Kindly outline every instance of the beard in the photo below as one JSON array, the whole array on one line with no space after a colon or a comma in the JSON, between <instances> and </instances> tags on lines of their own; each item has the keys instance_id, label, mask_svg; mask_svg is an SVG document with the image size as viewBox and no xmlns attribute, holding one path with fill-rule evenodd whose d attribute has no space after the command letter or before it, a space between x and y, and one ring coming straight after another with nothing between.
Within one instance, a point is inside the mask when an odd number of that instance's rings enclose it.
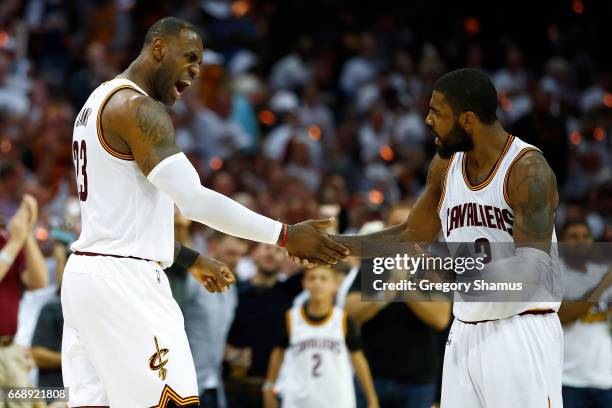
<instances>
[{"instance_id":1,"label":"beard","mask_svg":"<svg viewBox=\"0 0 612 408\"><path fill-rule=\"evenodd\" d=\"M432 132L440 139L440 145L436 145L437 152L441 158L448 159L456 152L463 152L472 150L474 146L473 140L469 134L460 126L455 122L452 129L444 139L436 134L432 128Z\"/></svg>"},{"instance_id":2,"label":"beard","mask_svg":"<svg viewBox=\"0 0 612 408\"><path fill-rule=\"evenodd\" d=\"M271 277L276 275L278 274L280 269L279 267L275 267L267 266L257 265L258 269L259 272L263 275L267 277Z\"/></svg>"},{"instance_id":3,"label":"beard","mask_svg":"<svg viewBox=\"0 0 612 408\"><path fill-rule=\"evenodd\" d=\"M174 81L172 76L168 74L169 70L163 63L153 74L153 89L156 95L150 95L155 99L165 105L170 106L174 102L172 99L172 88L174 85Z\"/></svg>"}]
</instances>

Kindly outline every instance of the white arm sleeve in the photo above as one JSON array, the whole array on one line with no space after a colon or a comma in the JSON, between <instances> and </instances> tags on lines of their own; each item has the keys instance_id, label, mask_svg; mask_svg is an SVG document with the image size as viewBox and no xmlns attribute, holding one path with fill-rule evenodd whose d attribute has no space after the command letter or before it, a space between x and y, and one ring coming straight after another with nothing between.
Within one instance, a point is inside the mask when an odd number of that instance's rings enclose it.
<instances>
[{"instance_id":1,"label":"white arm sleeve","mask_svg":"<svg viewBox=\"0 0 612 408\"><path fill-rule=\"evenodd\" d=\"M486 276L488 281L495 282L535 282L539 283L541 278L552 271L552 262L549 254L539 249L528 247L520 247L515 249L515 255L510 257L498 260L487 264L483 272L483 276Z\"/></svg>"},{"instance_id":2,"label":"white arm sleeve","mask_svg":"<svg viewBox=\"0 0 612 408\"><path fill-rule=\"evenodd\" d=\"M528 247L520 247L515 249L515 255L489 263L481 271L479 275L457 278L466 282L475 282L480 279L488 283L521 283L521 289L514 291L494 291L490 292L480 291L480 295L489 294L488 298L481 297L479 301L496 301L519 302L531 301L548 302L557 302L562 300L562 284L558 262L547 253L539 249Z\"/></svg>"},{"instance_id":3,"label":"white arm sleeve","mask_svg":"<svg viewBox=\"0 0 612 408\"><path fill-rule=\"evenodd\" d=\"M161 161L149 174L147 178L150 182L172 199L185 217L209 226L221 232L241 238L271 244L276 244L283 224L254 212L233 200L221 194L202 186L197 171L183 153L177 153Z\"/></svg>"}]
</instances>

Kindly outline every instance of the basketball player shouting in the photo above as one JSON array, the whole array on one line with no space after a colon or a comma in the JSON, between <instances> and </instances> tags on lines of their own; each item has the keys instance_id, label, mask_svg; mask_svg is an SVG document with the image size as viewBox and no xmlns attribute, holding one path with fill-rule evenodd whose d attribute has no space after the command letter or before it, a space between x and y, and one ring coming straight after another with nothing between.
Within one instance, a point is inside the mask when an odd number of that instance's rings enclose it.
<instances>
[{"instance_id":1,"label":"basketball player shouting","mask_svg":"<svg viewBox=\"0 0 612 408\"><path fill-rule=\"evenodd\" d=\"M447 242L471 242L487 245L497 242L514 242L516 249L502 259L493 258L497 274L509 277L523 271L535 271L543 265L558 265L554 226L554 211L558 203L555 176L539 150L506 132L496 117L497 93L489 78L475 69L461 69L442 76L435 84L426 121L435 134L438 153L431 163L425 189L404 224L369 235L357 236L334 236L336 240L350 249L352 255L361 255L363 249L382 248L375 243L433 242L442 231ZM528 408L561 407L562 332L557 313L559 302L454 302L455 318L445 352L441 404L441 408L462 407Z\"/></svg>"},{"instance_id":2,"label":"basketball player shouting","mask_svg":"<svg viewBox=\"0 0 612 408\"><path fill-rule=\"evenodd\" d=\"M173 125L163 105L171 106L199 74L203 50L202 40L194 27L185 21L169 17L156 22L148 31L140 55L121 75L101 85L90 95L75 121L72 147L82 216L82 232L66 265L62 291L62 303L65 321L62 348L62 368L65 385L69 388L69 406L157 407L198 405L196 375L179 307L173 299L167 279L161 268L173 263L173 213L175 203L185 216L228 234L251 240L284 246L291 252L312 262L327 265L345 257L347 250L322 231L332 220L308 221L288 226L255 213L224 196L201 186L197 171L175 145ZM216 290L233 282L221 274L222 268L211 268Z\"/></svg>"}]
</instances>

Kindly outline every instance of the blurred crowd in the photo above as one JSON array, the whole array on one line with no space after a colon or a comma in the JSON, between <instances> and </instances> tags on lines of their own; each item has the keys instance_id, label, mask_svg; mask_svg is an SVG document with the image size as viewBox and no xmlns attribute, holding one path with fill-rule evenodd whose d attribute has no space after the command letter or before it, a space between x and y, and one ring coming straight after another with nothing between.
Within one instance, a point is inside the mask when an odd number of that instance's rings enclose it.
<instances>
[{"instance_id":1,"label":"blurred crowd","mask_svg":"<svg viewBox=\"0 0 612 408\"><path fill-rule=\"evenodd\" d=\"M0 7L0 226L15 214L26 192L37 200L41 211L34 233L47 260L51 294L58 283L55 272L65 261L64 249L79 232L79 211L70 146L75 116L91 92L102 82L120 73L140 50L145 31L156 19L168 15L184 18L202 29L206 49L199 79L170 110L176 129L176 141L199 171L203 184L269 217L292 224L309 218L336 216L338 232L355 232L368 222L385 219L392 206L413 201L424 185L427 167L435 150L433 137L424 122L434 81L443 73L466 65L489 73L499 93L499 119L515 135L541 148L556 174L561 201L555 218L559 226L567 219L585 217L596 241L612 242L612 71L606 45L601 35L611 5L578 1L541 2L546 17L534 23L534 15L510 24L511 19L523 17L519 10L508 10L507 16L491 10L451 7L437 0L418 5L387 1L358 6L349 1L197 0L168 1L106 0L4 0ZM228 243L200 225L186 225L182 239L204 254L227 249L235 256L241 282L252 278L275 257L238 241ZM297 267L278 261L281 276L290 277ZM250 360L238 350L229 350L235 360Z\"/></svg>"},{"instance_id":2,"label":"blurred crowd","mask_svg":"<svg viewBox=\"0 0 612 408\"><path fill-rule=\"evenodd\" d=\"M482 20L468 15L453 15L448 27L429 38L422 24L406 24L429 10L405 9L406 18L396 15L390 6L368 16L367 10L351 9L346 2L318 1L307 7L293 2L222 0L172 2L9 0L0 7L0 149L2 155L0 212L6 217L13 214L24 191L36 197L43 208L41 227L50 228L64 226L75 187L69 144L74 117L94 87L122 71L139 50L145 29L161 15L174 15L190 20L203 29L206 50L200 80L172 109L178 143L198 168L205 184L267 215L291 223L318 215L321 205L339 206L340 231L356 230L367 220L379 218L386 207L399 201L412 201L422 187L428 162L434 153L433 138L424 123L433 82L443 73L461 66L479 67L490 74L499 92L499 118L512 133L540 147L556 172L562 203L557 213L557 222L577 213L587 216L597 239L612 240L609 216L612 203L611 144L612 92L609 66L589 46L577 50L573 39L576 30L597 23L598 10L586 8L578 15L568 4L552 6L547 12L559 20L532 34L540 49L514 38L511 26L493 45L486 35L487 19L499 18L482 10ZM301 16L293 27L287 21L301 10Z\"/></svg>"}]
</instances>

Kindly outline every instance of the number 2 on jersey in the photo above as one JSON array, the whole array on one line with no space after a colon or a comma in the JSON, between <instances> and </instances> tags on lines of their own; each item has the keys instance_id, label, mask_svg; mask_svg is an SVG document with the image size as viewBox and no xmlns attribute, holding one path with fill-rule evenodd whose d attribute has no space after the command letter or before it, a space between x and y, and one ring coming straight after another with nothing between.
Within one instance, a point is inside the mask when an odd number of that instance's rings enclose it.
<instances>
[{"instance_id":1,"label":"number 2 on jersey","mask_svg":"<svg viewBox=\"0 0 612 408\"><path fill-rule=\"evenodd\" d=\"M322 362L322 356L320 353L316 353L312 355L314 362L315 362L313 367L312 372L313 377L320 377L321 375L320 369Z\"/></svg>"},{"instance_id":2,"label":"number 2 on jersey","mask_svg":"<svg viewBox=\"0 0 612 408\"><path fill-rule=\"evenodd\" d=\"M76 141L73 142L73 160L75 163L75 168L77 181L77 185L78 193L80 201L86 201L88 193L88 184L86 168L87 166L87 154L86 143L83 139L80 143Z\"/></svg>"}]
</instances>

